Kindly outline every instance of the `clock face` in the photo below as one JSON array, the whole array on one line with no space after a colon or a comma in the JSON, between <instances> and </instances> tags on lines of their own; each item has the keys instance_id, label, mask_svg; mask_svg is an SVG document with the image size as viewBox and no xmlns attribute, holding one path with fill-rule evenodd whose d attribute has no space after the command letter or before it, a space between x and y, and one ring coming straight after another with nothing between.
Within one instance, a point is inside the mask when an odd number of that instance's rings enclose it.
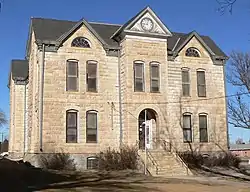
<instances>
[{"instance_id":1,"label":"clock face","mask_svg":"<svg viewBox=\"0 0 250 192\"><path fill-rule=\"evenodd\" d=\"M149 18L143 18L141 21L141 26L143 30L147 31L151 31L153 28L153 21Z\"/></svg>"}]
</instances>

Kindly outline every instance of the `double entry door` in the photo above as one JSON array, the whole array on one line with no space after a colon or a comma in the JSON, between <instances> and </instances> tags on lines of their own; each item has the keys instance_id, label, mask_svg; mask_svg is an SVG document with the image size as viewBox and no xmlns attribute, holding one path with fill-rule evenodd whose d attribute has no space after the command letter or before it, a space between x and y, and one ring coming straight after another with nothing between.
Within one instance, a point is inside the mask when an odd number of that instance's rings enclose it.
<instances>
[{"instance_id":1,"label":"double entry door","mask_svg":"<svg viewBox=\"0 0 250 192\"><path fill-rule=\"evenodd\" d=\"M146 120L148 121L142 123L139 128L139 148L141 149L145 149L146 146L147 149L151 149L152 147L152 131L153 119L149 120Z\"/></svg>"}]
</instances>

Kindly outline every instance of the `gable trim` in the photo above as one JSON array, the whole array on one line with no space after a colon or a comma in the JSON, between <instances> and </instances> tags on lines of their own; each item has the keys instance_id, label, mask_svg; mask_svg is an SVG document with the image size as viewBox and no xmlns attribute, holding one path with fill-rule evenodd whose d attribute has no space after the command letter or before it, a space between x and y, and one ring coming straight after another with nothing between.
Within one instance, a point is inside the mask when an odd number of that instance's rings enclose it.
<instances>
[{"instance_id":1,"label":"gable trim","mask_svg":"<svg viewBox=\"0 0 250 192\"><path fill-rule=\"evenodd\" d=\"M81 25L85 25L90 32L100 41L103 46L107 46L107 44L98 34L88 23L85 19L82 19L68 31L59 37L56 41L57 43L58 41L58 46L60 46L64 40L70 36L70 34L71 34L77 30Z\"/></svg>"},{"instance_id":2,"label":"gable trim","mask_svg":"<svg viewBox=\"0 0 250 192\"><path fill-rule=\"evenodd\" d=\"M163 30L166 34L163 35L165 36L172 36L172 34L166 26L157 16L149 6L148 6L141 11L134 17L131 19L117 30L110 38L112 39L116 37L118 35L124 30L124 32L128 32L129 31L128 29L136 23L142 16L148 12L150 13L153 18L157 23ZM146 34L151 34L153 33L146 32ZM138 33L140 32L135 32ZM143 33L145 33L144 31ZM164 34L160 34L162 35Z\"/></svg>"},{"instance_id":3,"label":"gable trim","mask_svg":"<svg viewBox=\"0 0 250 192\"><path fill-rule=\"evenodd\" d=\"M179 46L178 47L175 51L176 53L177 51L177 53L181 51L188 42L194 37L196 37L198 40L205 48L212 56L215 56L216 55L207 45L196 31L191 32L190 34L183 43Z\"/></svg>"}]
</instances>

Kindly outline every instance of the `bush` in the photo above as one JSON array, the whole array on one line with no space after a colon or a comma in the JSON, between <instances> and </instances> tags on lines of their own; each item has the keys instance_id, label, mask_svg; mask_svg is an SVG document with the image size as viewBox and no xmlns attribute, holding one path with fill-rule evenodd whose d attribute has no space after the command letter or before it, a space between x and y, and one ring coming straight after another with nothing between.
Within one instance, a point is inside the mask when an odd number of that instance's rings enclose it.
<instances>
[{"instance_id":1,"label":"bush","mask_svg":"<svg viewBox=\"0 0 250 192\"><path fill-rule=\"evenodd\" d=\"M213 167L217 166L224 167L234 167L238 168L241 161L239 157L236 156L229 152L226 153L212 154L208 156L204 156L204 155L198 152L193 152L187 151L185 152L180 152L178 153L181 158L182 158L184 162L186 162L189 167L199 167L203 165L209 167Z\"/></svg>"},{"instance_id":2,"label":"bush","mask_svg":"<svg viewBox=\"0 0 250 192\"><path fill-rule=\"evenodd\" d=\"M112 151L109 147L106 151L102 152L100 152L98 156L99 162L99 169L104 170L121 170L130 169L134 170L137 169L138 163L137 159L138 155L138 151L136 147L123 146L120 151L116 151L113 149Z\"/></svg>"},{"instance_id":3,"label":"bush","mask_svg":"<svg viewBox=\"0 0 250 192\"><path fill-rule=\"evenodd\" d=\"M39 159L39 163L42 168L46 169L63 170L75 170L75 166L74 159L73 160L70 156L70 154L65 153L61 152L63 153L44 154L41 155Z\"/></svg>"}]
</instances>

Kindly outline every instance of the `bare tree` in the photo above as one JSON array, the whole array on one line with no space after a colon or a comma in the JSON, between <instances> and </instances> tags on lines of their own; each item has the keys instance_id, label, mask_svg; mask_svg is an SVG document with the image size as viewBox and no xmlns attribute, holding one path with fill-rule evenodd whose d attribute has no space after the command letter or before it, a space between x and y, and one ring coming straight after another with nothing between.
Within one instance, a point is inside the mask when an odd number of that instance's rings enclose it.
<instances>
[{"instance_id":1,"label":"bare tree","mask_svg":"<svg viewBox=\"0 0 250 192\"><path fill-rule=\"evenodd\" d=\"M238 0L216 0L219 5L218 11L222 14L223 14L227 11L229 11L230 14L232 14L233 10L233 6L236 2Z\"/></svg>"},{"instance_id":2,"label":"bare tree","mask_svg":"<svg viewBox=\"0 0 250 192\"><path fill-rule=\"evenodd\" d=\"M245 144L242 138L238 138L235 142L237 144Z\"/></svg>"},{"instance_id":3,"label":"bare tree","mask_svg":"<svg viewBox=\"0 0 250 192\"><path fill-rule=\"evenodd\" d=\"M228 68L228 73L227 78L230 83L235 86L239 88L239 92L235 98L230 98L228 101L228 107L229 123L237 127L248 129L250 129L250 107L249 102L246 101L250 99L248 98L244 99L244 95L248 95L249 97L250 89L250 54L248 53L236 52L235 51L231 53L231 59Z\"/></svg>"},{"instance_id":4,"label":"bare tree","mask_svg":"<svg viewBox=\"0 0 250 192\"><path fill-rule=\"evenodd\" d=\"M0 127L4 125L5 124L7 124L7 119L4 112L0 110Z\"/></svg>"}]
</instances>

